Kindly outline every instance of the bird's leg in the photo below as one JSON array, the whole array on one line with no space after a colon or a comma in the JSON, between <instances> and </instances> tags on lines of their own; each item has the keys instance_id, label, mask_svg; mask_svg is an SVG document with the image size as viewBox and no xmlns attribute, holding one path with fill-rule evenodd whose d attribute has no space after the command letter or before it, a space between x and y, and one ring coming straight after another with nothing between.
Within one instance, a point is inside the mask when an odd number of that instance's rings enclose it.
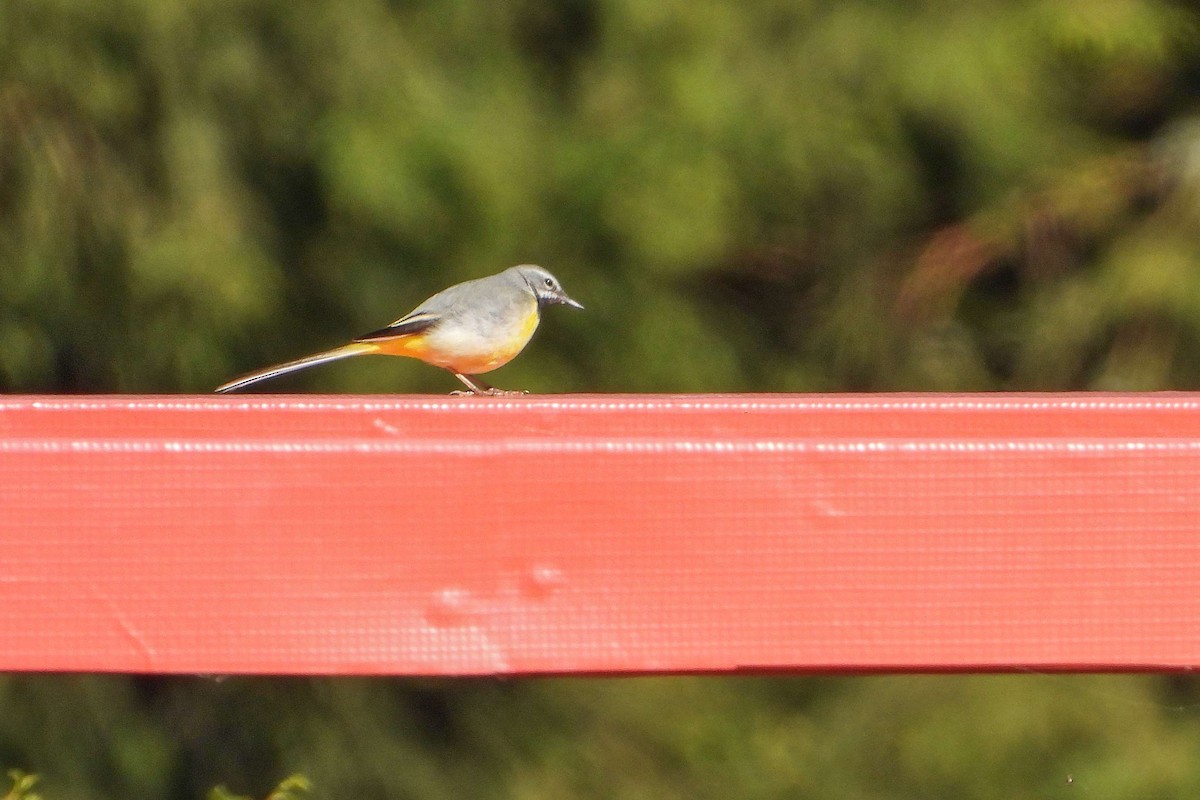
<instances>
[{"instance_id":1,"label":"bird's leg","mask_svg":"<svg viewBox=\"0 0 1200 800\"><path fill-rule=\"evenodd\" d=\"M470 392L457 391L453 392L454 395L469 395L508 396L520 396L528 393L520 390L504 390L494 387L475 376L468 376L454 371L455 376L469 388Z\"/></svg>"},{"instance_id":2,"label":"bird's leg","mask_svg":"<svg viewBox=\"0 0 1200 800\"><path fill-rule=\"evenodd\" d=\"M473 379L464 374L459 373L451 370L454 375L467 387L469 391L455 390L451 394L456 396L483 395L487 394L486 384L481 381L475 382L479 379Z\"/></svg>"}]
</instances>

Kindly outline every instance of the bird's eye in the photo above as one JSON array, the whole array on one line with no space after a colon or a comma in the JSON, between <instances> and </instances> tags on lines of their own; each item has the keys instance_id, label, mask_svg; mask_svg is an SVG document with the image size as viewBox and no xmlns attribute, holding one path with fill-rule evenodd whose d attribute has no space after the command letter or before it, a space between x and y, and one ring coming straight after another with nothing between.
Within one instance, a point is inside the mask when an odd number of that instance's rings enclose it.
<instances>
[{"instance_id":1,"label":"bird's eye","mask_svg":"<svg viewBox=\"0 0 1200 800\"><path fill-rule=\"evenodd\" d=\"M549 278L544 279L544 285L549 288L552 288L554 284L553 279Z\"/></svg>"}]
</instances>

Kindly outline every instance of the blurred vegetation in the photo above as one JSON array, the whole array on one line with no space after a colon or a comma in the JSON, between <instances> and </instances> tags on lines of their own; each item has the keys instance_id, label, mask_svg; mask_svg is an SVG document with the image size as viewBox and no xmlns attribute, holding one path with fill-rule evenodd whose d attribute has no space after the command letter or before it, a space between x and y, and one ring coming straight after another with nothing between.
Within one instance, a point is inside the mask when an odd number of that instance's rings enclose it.
<instances>
[{"instance_id":1,"label":"blurred vegetation","mask_svg":"<svg viewBox=\"0 0 1200 800\"><path fill-rule=\"evenodd\" d=\"M9 770L7 774L12 783L11 788L0 800L42 800L40 795L31 790L38 780L37 776L25 773L19 770Z\"/></svg>"},{"instance_id":2,"label":"blurred vegetation","mask_svg":"<svg viewBox=\"0 0 1200 800\"><path fill-rule=\"evenodd\" d=\"M236 373L332 345L391 320L443 286L529 260L551 267L588 311L551 313L527 354L495 375L497 384L544 391L1151 389L1200 388L1200 20L1190 4L1155 0L764 1L753 4L628 0L390 2L386 0L17 0L0 5L0 389L12 392L204 392ZM1149 677L976 677L483 681L438 682L0 677L0 763L39 773L46 798L199 798L217 783L245 796L266 797L283 774L304 773L329 797L380 798L1164 797L1200 795L1200 690L1192 680ZM448 392L450 376L403 359L361 359L285 379L273 389Z\"/></svg>"},{"instance_id":3,"label":"blurred vegetation","mask_svg":"<svg viewBox=\"0 0 1200 800\"><path fill-rule=\"evenodd\" d=\"M9 677L0 679L0 759L38 771L45 800L161 798L284 797L557 800L563 798L699 800L851 797L1005 800L1094 797L1200 797L1200 688L1191 678L1017 675L818 678L670 678L411 681L232 678ZM296 770L313 783L282 784L278 778Z\"/></svg>"},{"instance_id":4,"label":"blurred vegetation","mask_svg":"<svg viewBox=\"0 0 1200 800\"><path fill-rule=\"evenodd\" d=\"M552 313L532 350L497 376L498 382L539 391L1145 389L1200 386L1200 123L1196 106L1200 33L1191 7L1153 0L715 3L614 0L315 3L280 0L42 0L5 4L0 19L0 388L25 392L203 392L238 372L326 347L387 322L443 286L529 260L551 267L588 313ZM450 376L411 362L379 358L328 366L277 385L275 390L449 391Z\"/></svg>"},{"instance_id":5,"label":"blurred vegetation","mask_svg":"<svg viewBox=\"0 0 1200 800\"><path fill-rule=\"evenodd\" d=\"M310 782L302 776L290 776L282 782L267 796L265 800L302 800L310 796L309 792L311 788ZM248 796L234 795L229 793L225 786L221 785L213 789L208 795L208 800L254 800Z\"/></svg>"}]
</instances>

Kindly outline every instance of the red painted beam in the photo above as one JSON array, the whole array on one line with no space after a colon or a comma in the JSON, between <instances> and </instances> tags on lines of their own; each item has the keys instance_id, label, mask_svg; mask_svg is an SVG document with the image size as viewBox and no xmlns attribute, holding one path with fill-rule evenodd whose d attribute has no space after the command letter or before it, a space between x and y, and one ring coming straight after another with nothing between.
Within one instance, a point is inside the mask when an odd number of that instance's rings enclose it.
<instances>
[{"instance_id":1,"label":"red painted beam","mask_svg":"<svg viewBox=\"0 0 1200 800\"><path fill-rule=\"evenodd\" d=\"M791 670L1183 669L1200 665L1200 395L1083 395L703 396L533 396L517 399L410 397L9 397L0 409L0 669L234 673L433 674Z\"/></svg>"}]
</instances>

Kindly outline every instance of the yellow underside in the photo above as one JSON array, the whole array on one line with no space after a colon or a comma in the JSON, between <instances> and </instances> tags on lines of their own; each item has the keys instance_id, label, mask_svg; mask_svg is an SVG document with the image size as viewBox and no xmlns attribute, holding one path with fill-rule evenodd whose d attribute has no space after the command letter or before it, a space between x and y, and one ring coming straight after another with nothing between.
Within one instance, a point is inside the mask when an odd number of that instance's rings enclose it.
<instances>
[{"instance_id":1,"label":"yellow underside","mask_svg":"<svg viewBox=\"0 0 1200 800\"><path fill-rule=\"evenodd\" d=\"M539 314L535 304L532 312L506 341L497 344L494 350L484 353L454 353L440 352L432 346L429 335L419 333L378 341L361 343L372 348L362 352L415 358L430 364L468 375L479 374L493 370L509 362L522 350L531 338L539 322Z\"/></svg>"}]
</instances>

